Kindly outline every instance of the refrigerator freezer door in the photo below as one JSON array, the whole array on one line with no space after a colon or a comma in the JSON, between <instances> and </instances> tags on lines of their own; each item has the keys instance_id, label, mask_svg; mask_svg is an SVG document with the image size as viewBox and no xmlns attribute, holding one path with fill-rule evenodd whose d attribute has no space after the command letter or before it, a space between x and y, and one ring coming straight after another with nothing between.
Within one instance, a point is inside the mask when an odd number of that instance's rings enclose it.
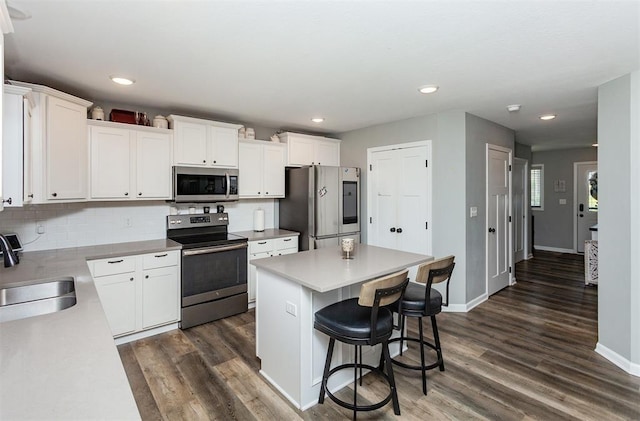
<instances>
[{"instance_id":1,"label":"refrigerator freezer door","mask_svg":"<svg viewBox=\"0 0 640 421\"><path fill-rule=\"evenodd\" d=\"M327 167L317 166L313 167L314 173L314 185L313 200L314 212L313 219L314 229L310 231L314 237L321 237L339 234L339 205L341 193L340 184L340 167Z\"/></svg>"}]
</instances>

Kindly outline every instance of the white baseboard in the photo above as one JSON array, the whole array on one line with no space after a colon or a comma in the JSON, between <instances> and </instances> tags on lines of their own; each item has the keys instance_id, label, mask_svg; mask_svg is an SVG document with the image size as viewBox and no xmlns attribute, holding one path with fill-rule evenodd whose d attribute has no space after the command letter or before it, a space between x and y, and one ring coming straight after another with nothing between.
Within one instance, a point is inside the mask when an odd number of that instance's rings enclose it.
<instances>
[{"instance_id":1,"label":"white baseboard","mask_svg":"<svg viewBox=\"0 0 640 421\"><path fill-rule=\"evenodd\" d=\"M152 336L180 328L178 322L166 325L135 333L130 335L119 337L114 339L115 344L118 345L134 341L140 339Z\"/></svg>"},{"instance_id":2,"label":"white baseboard","mask_svg":"<svg viewBox=\"0 0 640 421\"><path fill-rule=\"evenodd\" d=\"M443 312L452 312L464 313L468 312L477 306L486 301L488 297L486 293L485 293L480 296L465 304L450 304L446 307L443 306L442 309Z\"/></svg>"},{"instance_id":3,"label":"white baseboard","mask_svg":"<svg viewBox=\"0 0 640 421\"><path fill-rule=\"evenodd\" d=\"M571 249L563 248L550 247L544 246L534 245L535 250L548 251L554 252L565 253L576 254L575 250Z\"/></svg>"},{"instance_id":4,"label":"white baseboard","mask_svg":"<svg viewBox=\"0 0 640 421\"><path fill-rule=\"evenodd\" d=\"M632 362L598 342L596 346L595 351L596 352L623 370L627 372L632 375L640 377L640 364L634 363Z\"/></svg>"}]
</instances>

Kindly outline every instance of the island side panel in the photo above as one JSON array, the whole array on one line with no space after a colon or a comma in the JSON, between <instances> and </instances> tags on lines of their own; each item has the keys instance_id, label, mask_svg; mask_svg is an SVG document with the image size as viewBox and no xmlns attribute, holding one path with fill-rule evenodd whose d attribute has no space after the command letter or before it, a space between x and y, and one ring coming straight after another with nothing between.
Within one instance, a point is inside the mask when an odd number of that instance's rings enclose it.
<instances>
[{"instance_id":1,"label":"island side panel","mask_svg":"<svg viewBox=\"0 0 640 421\"><path fill-rule=\"evenodd\" d=\"M297 407L300 408L300 392L301 328L300 324L301 292L302 286L258 267L257 272L256 305L256 340L258 354L261 360L261 368L260 373ZM295 315L286 311L289 303L289 308Z\"/></svg>"}]
</instances>

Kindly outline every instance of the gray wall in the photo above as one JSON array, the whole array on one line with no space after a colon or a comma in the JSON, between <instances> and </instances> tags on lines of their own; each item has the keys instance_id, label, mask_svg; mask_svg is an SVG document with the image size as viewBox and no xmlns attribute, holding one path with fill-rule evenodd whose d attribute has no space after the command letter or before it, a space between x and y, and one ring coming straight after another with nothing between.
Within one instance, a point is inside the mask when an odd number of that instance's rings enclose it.
<instances>
[{"instance_id":1,"label":"gray wall","mask_svg":"<svg viewBox=\"0 0 640 421\"><path fill-rule=\"evenodd\" d=\"M516 137L515 150L514 157L525 159L529 161L529 163L531 162L532 154L531 146L529 145L522 144L517 142L517 134Z\"/></svg>"},{"instance_id":2,"label":"gray wall","mask_svg":"<svg viewBox=\"0 0 640 421\"><path fill-rule=\"evenodd\" d=\"M543 210L532 210L535 221L534 245L547 247L573 250L574 244L574 211L575 207L574 200L574 162L597 161L597 147L533 152L530 164L544 164L544 202ZM566 185L566 192L554 192L554 180L564 180ZM566 199L567 205L559 204L560 199Z\"/></svg>"},{"instance_id":3,"label":"gray wall","mask_svg":"<svg viewBox=\"0 0 640 421\"><path fill-rule=\"evenodd\" d=\"M466 301L468 302L486 293L486 153L487 144L499 146L514 150L515 144L515 133L510 129L492 122L470 114L466 114L466 202L463 206L463 217L466 222L466 254L467 258L466 271ZM477 206L479 216L472 218L468 215L470 206Z\"/></svg>"},{"instance_id":4,"label":"gray wall","mask_svg":"<svg viewBox=\"0 0 640 421\"><path fill-rule=\"evenodd\" d=\"M640 239L640 232L637 221L640 210L637 199L639 193L637 168L640 157L638 143L639 72L637 71L600 86L598 92L599 183L599 258L598 315L599 345L603 346L640 367L640 339L639 334L640 280L638 268Z\"/></svg>"}]
</instances>

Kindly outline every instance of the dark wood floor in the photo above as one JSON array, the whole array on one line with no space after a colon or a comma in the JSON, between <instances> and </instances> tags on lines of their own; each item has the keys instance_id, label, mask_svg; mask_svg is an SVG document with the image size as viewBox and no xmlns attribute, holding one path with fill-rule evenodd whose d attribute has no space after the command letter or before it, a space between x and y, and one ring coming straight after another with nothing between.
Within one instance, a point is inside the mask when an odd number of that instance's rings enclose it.
<instances>
[{"instance_id":1,"label":"dark wood floor","mask_svg":"<svg viewBox=\"0 0 640 421\"><path fill-rule=\"evenodd\" d=\"M422 396L419 373L395 368L403 419L472 420L640 420L640 379L627 374L594 352L597 339L597 287L584 287L582 256L537 251L534 259L519 263L516 268L517 284L494 295L486 302L466 314L442 313L438 317L446 367L445 373L434 370L429 373L428 396ZM119 350L143 420L333 420L350 418L352 414L329 401L303 412L295 409L258 374L260 363L254 354L254 313L247 313L183 331L175 331L119 346ZM363 399L374 400L381 391L381 383L372 375L366 375ZM388 406L377 411L357 415L361 419L395 419L392 409ZM404 358L417 359L418 353L412 348Z\"/></svg>"}]
</instances>

